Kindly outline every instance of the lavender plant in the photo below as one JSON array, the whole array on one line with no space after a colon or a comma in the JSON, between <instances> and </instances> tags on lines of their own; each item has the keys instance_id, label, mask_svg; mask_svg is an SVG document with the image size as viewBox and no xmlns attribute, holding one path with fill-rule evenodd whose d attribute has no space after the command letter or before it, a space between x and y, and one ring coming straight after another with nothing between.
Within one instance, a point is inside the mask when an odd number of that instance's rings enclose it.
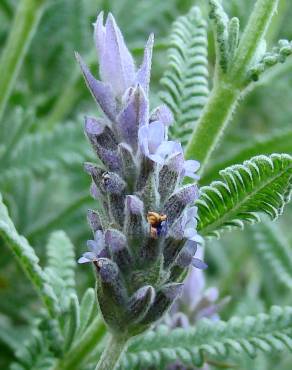
<instances>
[{"instance_id":1,"label":"lavender plant","mask_svg":"<svg viewBox=\"0 0 292 370\"><path fill-rule=\"evenodd\" d=\"M95 79L79 55L77 57L89 89L104 113L106 118L85 117L85 131L103 167L86 162L85 169L92 176L93 183L91 189L92 195L100 201L101 207L99 211L89 211L88 217L95 239L87 242L90 250L79 259L80 263L93 262L97 275L97 294L100 310L112 334L108 347L97 368L102 369L113 368L118 360L125 343L130 337L144 331L164 314L179 294L183 286L182 281L188 266L205 267L204 263L195 257L197 245L201 240L196 231L197 208L193 205L198 196L198 189L196 183L182 186L182 182L185 176L197 179L195 172L199 167L199 163L193 160L185 160L181 143L167 140L167 128L172 122L172 115L166 105L158 106L150 115L148 98L153 40L153 35L148 39L141 67L136 72L134 62L112 15L108 15L105 25L103 25L103 12L98 17L95 25L94 37L98 51L101 81Z\"/></svg>"},{"instance_id":2,"label":"lavender plant","mask_svg":"<svg viewBox=\"0 0 292 370\"><path fill-rule=\"evenodd\" d=\"M255 128L231 129L234 136L248 132L245 145L241 135L236 144L224 135L239 103L249 91L289 69L291 41L275 39L277 22L270 22L277 9L282 18L285 10L278 0L258 0L239 9L233 0L229 2L209 1L210 18L214 26L216 64L212 70L213 50L208 45L208 25L198 5L182 15L190 5L188 0L136 2L129 0L114 3L102 1L103 9L113 11L130 41L128 48L112 14L99 13L94 25L94 38L99 62L99 78L92 73L95 62L91 52L83 58L76 54L82 73L69 67L74 63L72 45L83 54L87 53L89 37L81 30L85 29L85 15L91 16L96 3L63 0L59 2L22 0L0 61L0 116L7 114L1 122L0 161L0 242L8 246L30 280L42 303L41 309L14 266L1 257L0 294L10 273L17 291L0 301L0 340L15 353L11 370L178 369L233 367L269 369L290 356L270 358L270 354L291 350L292 314L289 298L292 259L288 244L279 228L262 219L263 213L274 220L280 216L290 199L292 170L290 128L253 140ZM77 246L89 233L79 218L87 202L90 206L87 218L93 234L87 243L88 249L78 261L91 264L94 274L79 265L76 278L76 250L64 231L54 231L44 249L45 235L56 228L65 228ZM76 112L88 112L83 129L95 153L93 157L81 137ZM82 74L101 114L94 118L81 81ZM40 61L30 77L24 81L19 69L27 52L28 58L23 75L31 70L30 60ZM92 182L90 191L93 201L89 200L86 179L78 167L83 160ZM139 43L146 28L157 31L158 41L151 34L144 49ZM18 101L29 102L30 110L26 113L13 111ZM222 5L227 5L230 11L244 13L241 18L229 18ZM46 37L51 48L39 54L40 45ZM53 127L68 115L75 123ZM9 15L13 7L4 0L0 7ZM170 21L175 19L169 40L164 39ZM202 250L206 245L209 270L202 260ZM205 272L213 287L203 291ZM255 223L261 223L239 235L238 230ZM143 54L141 65L136 65L133 55ZM243 31L241 23L247 19L250 6L254 7ZM48 35L47 29L55 29L57 23L61 32ZM225 230L233 230L231 241L224 237ZM159 102L157 108L150 107L150 97ZM168 46L168 62L160 60ZM161 75L160 93L154 80ZM213 237L222 238L220 245L211 241ZM152 50L158 56L152 64ZM254 361L257 352L265 355ZM149 91L151 69L154 74ZM27 323L22 332L19 323ZM217 297L231 296L231 301ZM31 99L30 90L34 91L35 97ZM165 70L159 72L160 62Z\"/></svg>"}]
</instances>

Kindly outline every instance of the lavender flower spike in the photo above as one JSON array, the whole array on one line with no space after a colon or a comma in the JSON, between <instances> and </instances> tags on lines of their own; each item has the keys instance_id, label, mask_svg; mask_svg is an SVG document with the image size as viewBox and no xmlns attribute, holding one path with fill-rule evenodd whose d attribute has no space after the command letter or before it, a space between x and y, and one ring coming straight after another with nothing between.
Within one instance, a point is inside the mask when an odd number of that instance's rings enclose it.
<instances>
[{"instance_id":1,"label":"lavender flower spike","mask_svg":"<svg viewBox=\"0 0 292 370\"><path fill-rule=\"evenodd\" d=\"M179 142L167 140L167 128L173 121L172 114L166 105L161 105L149 113L149 103L148 94L150 78L153 36L149 36L141 66L137 69L113 16L109 14L105 22L103 13L100 13L94 26L94 37L97 49L101 81L96 80L78 54L77 56L86 84L106 117L102 118L85 117L85 132L101 165L86 163L85 169L92 179L91 193L99 203L99 211L88 211L88 220L95 238L87 243L89 250L79 259L79 263L94 263L97 280L97 295L100 309L106 323L112 333L132 336L144 331L153 323L161 318L181 292L183 279L189 266L206 267L204 263L195 256L198 245L203 241L196 231L196 221L197 211L194 203L200 194L196 184L182 186L183 177L188 176L197 179L196 172L200 164L195 161L185 161L183 151Z\"/></svg>"}]
</instances>

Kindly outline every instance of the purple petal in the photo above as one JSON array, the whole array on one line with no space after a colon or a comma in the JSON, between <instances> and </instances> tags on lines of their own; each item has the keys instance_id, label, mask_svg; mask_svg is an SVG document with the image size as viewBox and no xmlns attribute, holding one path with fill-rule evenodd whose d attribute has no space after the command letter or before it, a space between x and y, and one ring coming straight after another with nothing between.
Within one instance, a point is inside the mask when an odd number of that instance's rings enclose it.
<instances>
[{"instance_id":1,"label":"purple petal","mask_svg":"<svg viewBox=\"0 0 292 370\"><path fill-rule=\"evenodd\" d=\"M105 27L105 46L99 61L100 63L100 74L103 81L109 83L112 87L116 95L122 96L126 89L134 83L135 77L135 68L133 59L125 44L123 37L117 25L113 16L109 12Z\"/></svg>"},{"instance_id":2,"label":"purple petal","mask_svg":"<svg viewBox=\"0 0 292 370\"><path fill-rule=\"evenodd\" d=\"M147 95L148 95L150 79L151 67L152 57L152 53L154 41L154 36L152 33L149 37L149 38L145 47L143 61L141 66L137 72L136 77L136 83L141 84L146 94Z\"/></svg>"},{"instance_id":3,"label":"purple petal","mask_svg":"<svg viewBox=\"0 0 292 370\"><path fill-rule=\"evenodd\" d=\"M89 209L87 212L87 219L90 226L94 233L98 230L102 230L102 224L100 214L96 211Z\"/></svg>"},{"instance_id":4,"label":"purple petal","mask_svg":"<svg viewBox=\"0 0 292 370\"><path fill-rule=\"evenodd\" d=\"M163 141L157 150L157 154L164 158L171 155L182 152L182 149L180 143L172 141Z\"/></svg>"},{"instance_id":5,"label":"purple petal","mask_svg":"<svg viewBox=\"0 0 292 370\"><path fill-rule=\"evenodd\" d=\"M173 123L174 117L173 119L173 115L169 108L164 104L158 107L152 112L150 117L150 121L157 121L155 120L162 122L165 126L169 126Z\"/></svg>"},{"instance_id":6,"label":"purple petal","mask_svg":"<svg viewBox=\"0 0 292 370\"><path fill-rule=\"evenodd\" d=\"M92 181L90 188L90 194L93 198L97 200L98 199L101 197L101 194L98 189L95 183L93 182Z\"/></svg>"},{"instance_id":7,"label":"purple petal","mask_svg":"<svg viewBox=\"0 0 292 370\"><path fill-rule=\"evenodd\" d=\"M146 125L148 120L148 101L141 86L138 85L136 89L132 93L128 100L128 102L124 109L122 110L117 119L117 124L118 130L123 139L136 151L137 147L138 135L138 131L139 127Z\"/></svg>"},{"instance_id":8,"label":"purple petal","mask_svg":"<svg viewBox=\"0 0 292 370\"><path fill-rule=\"evenodd\" d=\"M98 253L99 250L97 242L93 240L88 240L87 242L87 246L90 251L94 253Z\"/></svg>"},{"instance_id":9,"label":"purple petal","mask_svg":"<svg viewBox=\"0 0 292 370\"><path fill-rule=\"evenodd\" d=\"M111 249L116 251L121 250L126 247L127 240L124 234L117 230L114 229L110 229L106 231L105 236L105 242Z\"/></svg>"},{"instance_id":10,"label":"purple petal","mask_svg":"<svg viewBox=\"0 0 292 370\"><path fill-rule=\"evenodd\" d=\"M86 263L91 262L96 259L96 255L92 252L86 252L86 254L85 252L81 258L79 258L78 263Z\"/></svg>"},{"instance_id":11,"label":"purple petal","mask_svg":"<svg viewBox=\"0 0 292 370\"><path fill-rule=\"evenodd\" d=\"M139 214L143 212L144 206L142 201L136 196L132 195L128 195L127 197L126 195L126 205L130 212L134 214Z\"/></svg>"},{"instance_id":12,"label":"purple petal","mask_svg":"<svg viewBox=\"0 0 292 370\"><path fill-rule=\"evenodd\" d=\"M95 79L84 62L79 54L75 53L78 62L80 66L84 76L87 85L93 96L103 111L111 120L115 120L116 113L117 109L116 104L111 88L107 85L102 82Z\"/></svg>"},{"instance_id":13,"label":"purple petal","mask_svg":"<svg viewBox=\"0 0 292 370\"><path fill-rule=\"evenodd\" d=\"M181 301L188 306L190 310L193 310L198 302L201 298L203 290L205 286L205 279L202 270L199 270L191 266L189 272L185 281L184 284L183 295L182 293Z\"/></svg>"},{"instance_id":14,"label":"purple petal","mask_svg":"<svg viewBox=\"0 0 292 370\"><path fill-rule=\"evenodd\" d=\"M148 156L153 162L163 165L164 163L164 159L160 156L156 154L149 154Z\"/></svg>"},{"instance_id":15,"label":"purple petal","mask_svg":"<svg viewBox=\"0 0 292 370\"><path fill-rule=\"evenodd\" d=\"M201 260L197 258L193 258L192 263L193 266L199 269L203 270L207 268L209 266L206 263Z\"/></svg>"},{"instance_id":16,"label":"purple petal","mask_svg":"<svg viewBox=\"0 0 292 370\"><path fill-rule=\"evenodd\" d=\"M98 120L92 117L85 117L85 131L87 135L98 135L102 134L105 128L105 124L102 120Z\"/></svg>"},{"instance_id":17,"label":"purple petal","mask_svg":"<svg viewBox=\"0 0 292 370\"><path fill-rule=\"evenodd\" d=\"M168 166L169 170L178 174L180 174L183 169L184 161L183 153L176 153L170 156L169 157L166 164Z\"/></svg>"},{"instance_id":18,"label":"purple petal","mask_svg":"<svg viewBox=\"0 0 292 370\"><path fill-rule=\"evenodd\" d=\"M92 262L92 261L88 259L83 256L78 259L78 263L82 264Z\"/></svg>"},{"instance_id":19,"label":"purple petal","mask_svg":"<svg viewBox=\"0 0 292 370\"><path fill-rule=\"evenodd\" d=\"M148 127L148 145L149 151L151 154L155 154L158 148L163 141L164 139L165 133L165 129L164 125L160 122L156 121L157 122L150 123Z\"/></svg>"},{"instance_id":20,"label":"purple petal","mask_svg":"<svg viewBox=\"0 0 292 370\"><path fill-rule=\"evenodd\" d=\"M150 155L149 154L148 141L148 126L143 126L139 128L138 133L139 146L142 153L146 156Z\"/></svg>"},{"instance_id":21,"label":"purple petal","mask_svg":"<svg viewBox=\"0 0 292 370\"><path fill-rule=\"evenodd\" d=\"M201 177L194 173L197 172L200 167L200 163L198 161L192 160L186 160L184 164L184 176L190 177L196 180L197 180Z\"/></svg>"},{"instance_id":22,"label":"purple petal","mask_svg":"<svg viewBox=\"0 0 292 370\"><path fill-rule=\"evenodd\" d=\"M195 228L187 228L186 230L185 228L184 236L188 239L194 240L192 238L196 236L197 233Z\"/></svg>"},{"instance_id":23,"label":"purple petal","mask_svg":"<svg viewBox=\"0 0 292 370\"><path fill-rule=\"evenodd\" d=\"M97 230L95 233L95 240L98 245L98 249L100 249L104 248L104 235L102 231L101 230Z\"/></svg>"},{"instance_id":24,"label":"purple petal","mask_svg":"<svg viewBox=\"0 0 292 370\"><path fill-rule=\"evenodd\" d=\"M196 233L189 239L196 242L201 245L205 244L204 243L204 241L203 237Z\"/></svg>"},{"instance_id":25,"label":"purple petal","mask_svg":"<svg viewBox=\"0 0 292 370\"><path fill-rule=\"evenodd\" d=\"M104 13L103 12L100 12L94 25L94 38L96 45L97 50L99 59L101 59L105 48L105 28L103 24Z\"/></svg>"}]
</instances>

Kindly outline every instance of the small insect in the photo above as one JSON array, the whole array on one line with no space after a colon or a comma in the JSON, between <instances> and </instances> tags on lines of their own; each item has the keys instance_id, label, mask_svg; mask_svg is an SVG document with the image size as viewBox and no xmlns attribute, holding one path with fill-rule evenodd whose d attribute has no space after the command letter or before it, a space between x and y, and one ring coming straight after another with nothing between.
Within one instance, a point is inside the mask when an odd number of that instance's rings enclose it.
<instances>
[{"instance_id":1,"label":"small insect","mask_svg":"<svg viewBox=\"0 0 292 370\"><path fill-rule=\"evenodd\" d=\"M150 233L151 237L155 239L159 236L166 233L167 229L167 215L163 214L160 214L156 212L148 212L147 215L147 221L149 222L150 226Z\"/></svg>"}]
</instances>

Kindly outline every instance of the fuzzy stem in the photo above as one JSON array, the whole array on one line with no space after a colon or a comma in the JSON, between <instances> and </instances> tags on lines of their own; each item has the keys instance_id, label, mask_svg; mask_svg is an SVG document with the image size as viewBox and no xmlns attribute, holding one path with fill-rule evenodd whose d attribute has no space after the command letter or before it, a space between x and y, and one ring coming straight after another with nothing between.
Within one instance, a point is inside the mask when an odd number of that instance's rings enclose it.
<instances>
[{"instance_id":1,"label":"fuzzy stem","mask_svg":"<svg viewBox=\"0 0 292 370\"><path fill-rule=\"evenodd\" d=\"M218 73L212 93L191 137L186 149L186 159L195 158L201 162L201 173L203 172L207 161L212 153L231 118L240 97L246 86L247 76L247 70L257 51L260 43L264 37L272 17L277 7L278 0L258 0L251 15L247 26L242 37L230 69L226 75Z\"/></svg>"},{"instance_id":2,"label":"fuzzy stem","mask_svg":"<svg viewBox=\"0 0 292 370\"><path fill-rule=\"evenodd\" d=\"M214 87L207 104L199 120L195 130L187 146L185 154L187 159L194 158L201 162L201 174L203 171L204 167L215 147L231 117L240 94L239 90L235 89L231 84L222 81L214 86Z\"/></svg>"},{"instance_id":3,"label":"fuzzy stem","mask_svg":"<svg viewBox=\"0 0 292 370\"><path fill-rule=\"evenodd\" d=\"M1 120L14 84L31 40L35 32L44 8L44 0L21 0L16 11L10 33L6 42L6 44L1 56L0 65L0 122Z\"/></svg>"},{"instance_id":4,"label":"fuzzy stem","mask_svg":"<svg viewBox=\"0 0 292 370\"><path fill-rule=\"evenodd\" d=\"M80 365L86 358L97 346L107 331L103 322L100 318L96 318L81 337L57 364L54 370L76 370L80 369Z\"/></svg>"},{"instance_id":5,"label":"fuzzy stem","mask_svg":"<svg viewBox=\"0 0 292 370\"><path fill-rule=\"evenodd\" d=\"M241 38L238 48L230 73L231 80L234 79L242 83L246 76L246 72L250 65L254 57L261 42L264 38L266 34L267 29L276 10L279 2L279 0L258 0L255 5L244 32Z\"/></svg>"},{"instance_id":6,"label":"fuzzy stem","mask_svg":"<svg viewBox=\"0 0 292 370\"><path fill-rule=\"evenodd\" d=\"M122 354L125 351L128 340L128 337L120 336L116 336L112 335L109 339L109 340L106 347L103 352L101 357L97 365L95 370L112 370L116 369Z\"/></svg>"}]
</instances>

